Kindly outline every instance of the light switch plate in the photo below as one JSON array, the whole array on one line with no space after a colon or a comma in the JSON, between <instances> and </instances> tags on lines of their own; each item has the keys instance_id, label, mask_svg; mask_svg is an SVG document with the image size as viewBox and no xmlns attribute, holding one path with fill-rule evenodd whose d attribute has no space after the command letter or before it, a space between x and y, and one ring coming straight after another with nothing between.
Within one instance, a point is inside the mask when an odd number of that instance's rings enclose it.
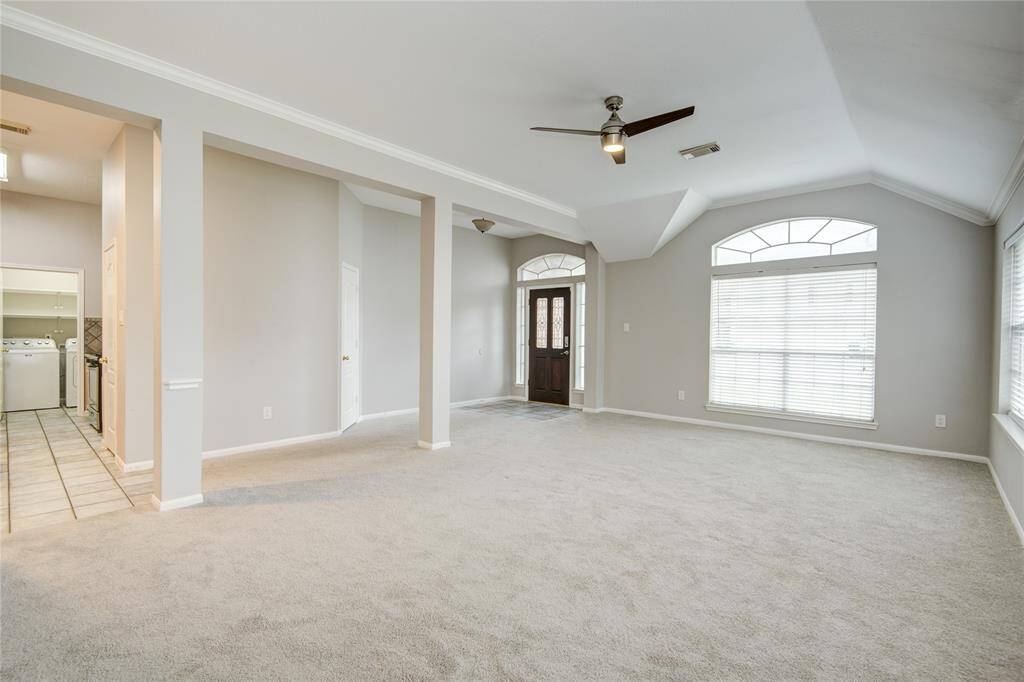
<instances>
[{"instance_id":1,"label":"light switch plate","mask_svg":"<svg viewBox=\"0 0 1024 682\"><path fill-rule=\"evenodd\" d=\"M679 401L684 401L685 399L685 391L683 390L679 390L677 396Z\"/></svg>"},{"instance_id":2,"label":"light switch plate","mask_svg":"<svg viewBox=\"0 0 1024 682\"><path fill-rule=\"evenodd\" d=\"M626 332L630 332L630 324L627 322L623 324L623 331Z\"/></svg>"},{"instance_id":3,"label":"light switch plate","mask_svg":"<svg viewBox=\"0 0 1024 682\"><path fill-rule=\"evenodd\" d=\"M268 420L272 418L272 407L267 406L263 408L263 419Z\"/></svg>"},{"instance_id":4,"label":"light switch plate","mask_svg":"<svg viewBox=\"0 0 1024 682\"><path fill-rule=\"evenodd\" d=\"M946 428L947 424L946 419L946 415L942 414L936 414L935 417L935 427L940 428Z\"/></svg>"}]
</instances>

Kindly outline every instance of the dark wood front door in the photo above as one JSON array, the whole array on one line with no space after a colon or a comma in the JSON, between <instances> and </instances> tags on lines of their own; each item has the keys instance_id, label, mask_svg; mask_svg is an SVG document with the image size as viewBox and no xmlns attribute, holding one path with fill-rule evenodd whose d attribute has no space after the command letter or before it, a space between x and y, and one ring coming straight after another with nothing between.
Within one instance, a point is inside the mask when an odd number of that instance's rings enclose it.
<instances>
[{"instance_id":1,"label":"dark wood front door","mask_svg":"<svg viewBox=\"0 0 1024 682\"><path fill-rule=\"evenodd\" d=\"M570 331L570 288L555 288L530 291L530 357L529 400L568 405L570 389L570 350L571 346Z\"/></svg>"}]
</instances>

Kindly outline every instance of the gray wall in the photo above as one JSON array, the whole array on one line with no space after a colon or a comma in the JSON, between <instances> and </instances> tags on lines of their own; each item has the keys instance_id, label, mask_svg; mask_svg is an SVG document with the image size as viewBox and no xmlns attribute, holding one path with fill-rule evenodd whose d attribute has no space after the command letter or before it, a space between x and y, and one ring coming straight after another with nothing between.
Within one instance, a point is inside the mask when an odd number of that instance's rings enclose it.
<instances>
[{"instance_id":1,"label":"gray wall","mask_svg":"<svg viewBox=\"0 0 1024 682\"><path fill-rule=\"evenodd\" d=\"M604 399L609 407L986 456L988 449L992 304L992 232L869 184L758 202L709 211L650 259L607 264L606 382ZM737 231L772 220L815 215L831 215L863 220L879 226L878 276L877 399L878 430L869 430L709 412L703 409L708 399L710 262L711 244ZM948 429L934 428L934 414L948 415ZM685 402L676 400L679 389L686 390ZM623 322L631 323L631 332L623 333Z\"/></svg>"},{"instance_id":2,"label":"gray wall","mask_svg":"<svg viewBox=\"0 0 1024 682\"><path fill-rule=\"evenodd\" d=\"M102 251L101 236L101 207L97 205L5 191L0 193L0 261L7 263L84 269L84 314L88 317L99 317L102 312L100 269Z\"/></svg>"},{"instance_id":3,"label":"gray wall","mask_svg":"<svg viewBox=\"0 0 1024 682\"><path fill-rule=\"evenodd\" d=\"M204 154L204 451L337 430L337 343L339 192L338 182L206 147ZM263 406L273 407L273 419L262 419Z\"/></svg>"},{"instance_id":4,"label":"gray wall","mask_svg":"<svg viewBox=\"0 0 1024 682\"><path fill-rule=\"evenodd\" d=\"M419 240L420 222L418 218L378 208L365 207L363 218L363 245L361 279L361 305L363 349L363 415L415 408L418 401ZM508 274L511 266L512 243L508 240L454 227L453 246L452 371L452 402L508 395L514 339L510 339L508 321L513 312L512 290Z\"/></svg>"},{"instance_id":5,"label":"gray wall","mask_svg":"<svg viewBox=\"0 0 1024 682\"><path fill-rule=\"evenodd\" d=\"M1005 331L1005 324L1008 320L1003 310L1003 243L1024 221L1024 185L1020 185L998 222L993 247L993 277L994 301L993 310L997 312L994 323L992 363L993 390L991 400L991 439L989 456L1004 491L1019 522L1024 526L1024 452L1021 448L1024 443L1024 433L1013 424L999 418L995 414L1005 414L1009 407L1008 372L1009 362ZM1016 434L1016 438L1011 438L1010 433Z\"/></svg>"}]
</instances>

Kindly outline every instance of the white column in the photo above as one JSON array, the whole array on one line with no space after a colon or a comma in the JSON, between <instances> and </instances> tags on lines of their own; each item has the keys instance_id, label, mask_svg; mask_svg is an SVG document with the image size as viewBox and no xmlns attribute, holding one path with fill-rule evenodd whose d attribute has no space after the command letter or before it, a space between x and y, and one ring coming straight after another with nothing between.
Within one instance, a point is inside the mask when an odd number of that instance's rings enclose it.
<instances>
[{"instance_id":1,"label":"white column","mask_svg":"<svg viewBox=\"0 0 1024 682\"><path fill-rule=\"evenodd\" d=\"M584 412L598 412L604 407L605 353L605 262L592 243L586 246L586 304L585 379Z\"/></svg>"},{"instance_id":2,"label":"white column","mask_svg":"<svg viewBox=\"0 0 1024 682\"><path fill-rule=\"evenodd\" d=\"M118 301L123 316L117 322L121 340L118 344L118 407L122 449L118 454L126 470L148 465L154 461L153 455L155 351L155 255L154 228L156 189L154 182L154 154L157 143L152 130L126 125L123 130L124 142L124 183L122 197L124 213L118 240Z\"/></svg>"},{"instance_id":3,"label":"white column","mask_svg":"<svg viewBox=\"0 0 1024 682\"><path fill-rule=\"evenodd\" d=\"M203 265L203 136L200 128L187 123L164 120L161 126L159 150L154 159L154 172L159 190L154 203L157 314L155 334L157 349L154 422L154 502L162 511L202 502L202 483Z\"/></svg>"},{"instance_id":4,"label":"white column","mask_svg":"<svg viewBox=\"0 0 1024 682\"><path fill-rule=\"evenodd\" d=\"M421 200L420 309L420 352L419 447L432 450L450 446L450 384L452 276L452 205L449 199L431 197Z\"/></svg>"}]
</instances>

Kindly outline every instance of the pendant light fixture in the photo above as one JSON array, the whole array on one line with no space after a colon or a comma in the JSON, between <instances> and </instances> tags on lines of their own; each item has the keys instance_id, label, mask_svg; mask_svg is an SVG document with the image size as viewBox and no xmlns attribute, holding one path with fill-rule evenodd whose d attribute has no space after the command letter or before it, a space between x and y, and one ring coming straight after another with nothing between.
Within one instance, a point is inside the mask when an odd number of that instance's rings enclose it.
<instances>
[{"instance_id":1,"label":"pendant light fixture","mask_svg":"<svg viewBox=\"0 0 1024 682\"><path fill-rule=\"evenodd\" d=\"M481 234L485 233L495 225L494 221L484 218L476 218L471 221Z\"/></svg>"}]
</instances>

